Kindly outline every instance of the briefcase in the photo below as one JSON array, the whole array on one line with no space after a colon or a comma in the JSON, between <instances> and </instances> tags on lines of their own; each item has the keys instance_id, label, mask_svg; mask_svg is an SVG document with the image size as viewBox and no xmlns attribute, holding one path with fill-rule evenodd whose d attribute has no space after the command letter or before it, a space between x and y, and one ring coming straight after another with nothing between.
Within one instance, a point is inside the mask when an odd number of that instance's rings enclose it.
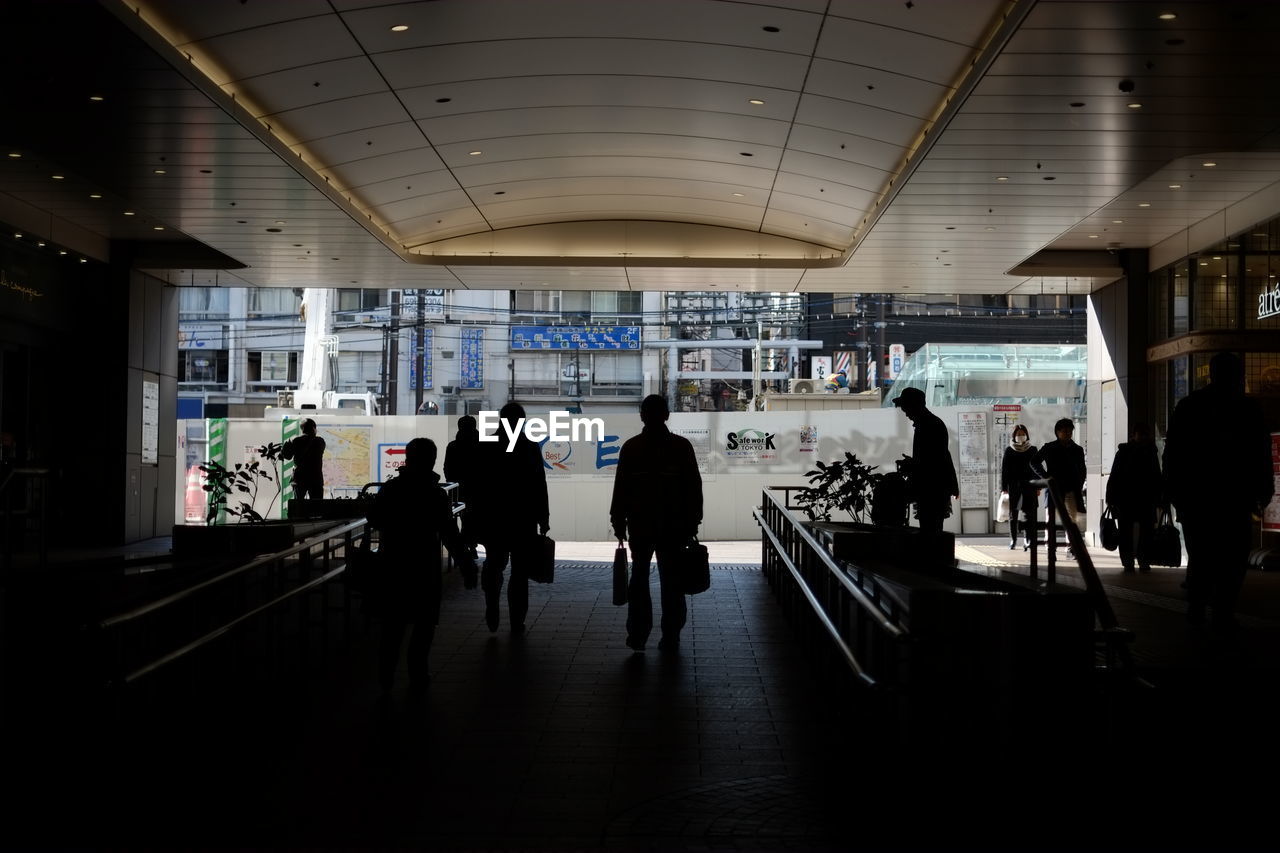
<instances>
[{"instance_id":1,"label":"briefcase","mask_svg":"<svg viewBox=\"0 0 1280 853\"><path fill-rule=\"evenodd\" d=\"M707 548L694 537L678 551L678 561L681 580L681 586L683 594L694 595L705 591L710 587L709 558Z\"/></svg>"},{"instance_id":2,"label":"briefcase","mask_svg":"<svg viewBox=\"0 0 1280 853\"><path fill-rule=\"evenodd\" d=\"M518 548L514 549L511 556L513 572L520 571L529 579L538 583L552 583L554 579L555 541L546 535L536 535L525 540Z\"/></svg>"}]
</instances>

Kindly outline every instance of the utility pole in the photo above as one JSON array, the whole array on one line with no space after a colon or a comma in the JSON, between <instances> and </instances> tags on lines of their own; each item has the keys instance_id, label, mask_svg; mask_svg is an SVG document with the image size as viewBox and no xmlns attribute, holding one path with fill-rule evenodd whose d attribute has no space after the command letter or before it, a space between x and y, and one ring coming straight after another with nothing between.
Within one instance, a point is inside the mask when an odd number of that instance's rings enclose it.
<instances>
[{"instance_id":1,"label":"utility pole","mask_svg":"<svg viewBox=\"0 0 1280 853\"><path fill-rule=\"evenodd\" d=\"M386 410L389 415L397 415L398 395L398 363L401 295L400 291L392 291L391 296L390 323L388 351L387 374L388 397Z\"/></svg>"},{"instance_id":2,"label":"utility pole","mask_svg":"<svg viewBox=\"0 0 1280 853\"><path fill-rule=\"evenodd\" d=\"M418 287L417 294L416 343L416 357L415 374L417 378L415 393L415 414L420 410L423 402L425 385L424 371L425 367L425 290Z\"/></svg>"}]
</instances>

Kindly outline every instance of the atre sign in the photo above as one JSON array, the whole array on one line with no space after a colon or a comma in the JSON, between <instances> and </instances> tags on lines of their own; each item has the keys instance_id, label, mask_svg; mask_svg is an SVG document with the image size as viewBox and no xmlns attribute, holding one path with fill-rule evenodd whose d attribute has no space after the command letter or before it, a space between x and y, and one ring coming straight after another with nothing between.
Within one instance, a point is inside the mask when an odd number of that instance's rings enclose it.
<instances>
[{"instance_id":1,"label":"atre sign","mask_svg":"<svg viewBox=\"0 0 1280 853\"><path fill-rule=\"evenodd\" d=\"M1257 315L1258 319L1262 319L1280 314L1280 281L1275 286L1269 289L1265 289L1259 294L1258 313Z\"/></svg>"}]
</instances>

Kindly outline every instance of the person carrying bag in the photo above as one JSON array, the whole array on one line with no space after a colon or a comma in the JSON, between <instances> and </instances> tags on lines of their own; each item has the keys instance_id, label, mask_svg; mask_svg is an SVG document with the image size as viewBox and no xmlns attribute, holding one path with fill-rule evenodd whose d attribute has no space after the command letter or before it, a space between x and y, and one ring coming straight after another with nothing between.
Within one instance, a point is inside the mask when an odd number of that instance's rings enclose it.
<instances>
[{"instance_id":1,"label":"person carrying bag","mask_svg":"<svg viewBox=\"0 0 1280 853\"><path fill-rule=\"evenodd\" d=\"M669 653L677 651L687 616L686 595L687 544L694 538L702 518L702 487L696 458L691 442L666 428L669 412L665 398L652 394L641 402L642 432L625 442L619 454L610 513L620 549L628 537L631 544L632 572L627 591L628 609L626 645L636 652L643 652L653 625L652 602L649 587L649 568L653 555L657 555L662 607L660 649Z\"/></svg>"}]
</instances>

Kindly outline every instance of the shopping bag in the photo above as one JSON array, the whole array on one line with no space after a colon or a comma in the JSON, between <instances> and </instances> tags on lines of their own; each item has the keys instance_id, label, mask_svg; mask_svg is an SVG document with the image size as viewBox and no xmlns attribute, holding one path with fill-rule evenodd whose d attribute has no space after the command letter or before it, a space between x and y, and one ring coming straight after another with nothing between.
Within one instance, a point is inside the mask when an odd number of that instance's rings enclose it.
<instances>
[{"instance_id":1,"label":"shopping bag","mask_svg":"<svg viewBox=\"0 0 1280 853\"><path fill-rule=\"evenodd\" d=\"M628 555L625 546L619 546L616 550L613 565L613 604L617 607L628 603L628 586L629 582L628 571Z\"/></svg>"},{"instance_id":2,"label":"shopping bag","mask_svg":"<svg viewBox=\"0 0 1280 853\"><path fill-rule=\"evenodd\" d=\"M1173 522L1171 514L1167 512L1162 512L1160 521L1154 529L1147 551L1147 560L1152 565L1174 567L1181 567L1182 545L1179 533Z\"/></svg>"},{"instance_id":3,"label":"shopping bag","mask_svg":"<svg viewBox=\"0 0 1280 853\"><path fill-rule=\"evenodd\" d=\"M678 551L678 562L681 580L681 586L683 594L694 595L705 591L710 587L709 560L707 548L694 537Z\"/></svg>"},{"instance_id":4,"label":"shopping bag","mask_svg":"<svg viewBox=\"0 0 1280 853\"><path fill-rule=\"evenodd\" d=\"M1008 492L1002 492L998 500L997 504L995 521L998 523L1008 522L1010 518L1010 500Z\"/></svg>"},{"instance_id":5,"label":"shopping bag","mask_svg":"<svg viewBox=\"0 0 1280 853\"><path fill-rule=\"evenodd\" d=\"M1117 550L1120 540L1120 533L1117 521L1114 515L1112 508L1108 506L1100 521L1100 541L1104 549L1111 551Z\"/></svg>"},{"instance_id":6,"label":"shopping bag","mask_svg":"<svg viewBox=\"0 0 1280 853\"><path fill-rule=\"evenodd\" d=\"M513 572L520 571L530 580L540 583L552 583L554 579L555 541L545 535L535 535L525 540L518 548L513 550L511 558Z\"/></svg>"}]
</instances>

